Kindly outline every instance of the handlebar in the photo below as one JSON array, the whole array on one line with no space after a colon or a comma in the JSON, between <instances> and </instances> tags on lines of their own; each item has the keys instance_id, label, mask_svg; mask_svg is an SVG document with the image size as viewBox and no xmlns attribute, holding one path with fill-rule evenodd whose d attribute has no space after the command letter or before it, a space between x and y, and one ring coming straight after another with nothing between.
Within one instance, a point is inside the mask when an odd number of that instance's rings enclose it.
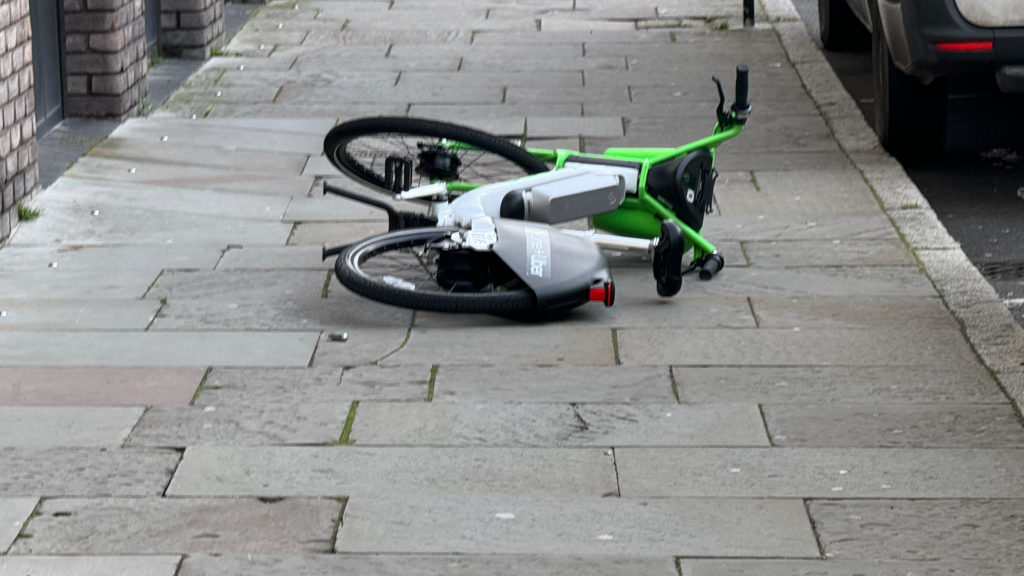
<instances>
[{"instance_id":1,"label":"handlebar","mask_svg":"<svg viewBox=\"0 0 1024 576\"><path fill-rule=\"evenodd\" d=\"M748 101L749 87L749 70L747 66L743 65L738 65L736 71L735 100L731 107L733 112L739 112L743 111L749 113L750 106Z\"/></svg>"},{"instance_id":2,"label":"handlebar","mask_svg":"<svg viewBox=\"0 0 1024 576\"><path fill-rule=\"evenodd\" d=\"M721 82L715 77L711 77L717 87L719 98L719 104L716 112L719 126L725 128L737 125L745 125L751 110L749 102L749 68L744 65L738 65L736 71L735 98L728 113L724 111L725 98Z\"/></svg>"}]
</instances>

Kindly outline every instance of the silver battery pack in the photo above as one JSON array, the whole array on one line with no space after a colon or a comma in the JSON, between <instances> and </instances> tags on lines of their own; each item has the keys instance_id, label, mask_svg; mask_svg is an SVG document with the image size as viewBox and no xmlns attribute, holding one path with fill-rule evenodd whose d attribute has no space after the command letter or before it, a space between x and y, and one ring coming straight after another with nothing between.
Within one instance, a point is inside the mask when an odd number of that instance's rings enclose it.
<instances>
[{"instance_id":1,"label":"silver battery pack","mask_svg":"<svg viewBox=\"0 0 1024 576\"><path fill-rule=\"evenodd\" d=\"M615 210L623 202L625 195L625 186L623 177L619 174L601 171L568 169L550 173L557 176L522 190L526 211L526 220L553 224L591 216Z\"/></svg>"}]
</instances>

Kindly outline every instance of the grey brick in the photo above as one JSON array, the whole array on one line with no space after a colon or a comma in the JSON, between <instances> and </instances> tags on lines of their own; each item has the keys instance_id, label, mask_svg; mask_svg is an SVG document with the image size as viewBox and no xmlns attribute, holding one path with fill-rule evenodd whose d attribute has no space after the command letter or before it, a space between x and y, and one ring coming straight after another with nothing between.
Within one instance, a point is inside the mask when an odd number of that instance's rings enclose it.
<instances>
[{"instance_id":1,"label":"grey brick","mask_svg":"<svg viewBox=\"0 0 1024 576\"><path fill-rule=\"evenodd\" d=\"M439 498L384 497L349 499L345 521L337 537L336 551L347 553L387 553L397 551L419 553L516 554L611 556L627 554L637 557L664 556L704 556L816 558L819 552L802 502L795 500L678 499L640 500L613 498L542 498L462 495Z\"/></svg>"},{"instance_id":2,"label":"grey brick","mask_svg":"<svg viewBox=\"0 0 1024 576\"><path fill-rule=\"evenodd\" d=\"M768 449L734 448L671 449L667 448L620 448L615 453L622 495L629 498L652 497L853 498L1014 498L1024 486L1013 465L1024 455L1020 450L951 449L775 448Z\"/></svg>"},{"instance_id":3,"label":"grey brick","mask_svg":"<svg viewBox=\"0 0 1024 576\"><path fill-rule=\"evenodd\" d=\"M0 447L32 448L41 449L63 446L70 447L116 447L121 445L142 414L143 409L139 407L27 407L23 406L11 407L0 406Z\"/></svg>"},{"instance_id":4,"label":"grey brick","mask_svg":"<svg viewBox=\"0 0 1024 576\"><path fill-rule=\"evenodd\" d=\"M489 404L420 404L365 402L360 404L350 438L361 445L529 446L554 447L583 446L725 446L729 445L768 446L759 410L753 405L723 405L701 406L657 405L632 406L628 405Z\"/></svg>"},{"instance_id":5,"label":"grey brick","mask_svg":"<svg viewBox=\"0 0 1024 576\"><path fill-rule=\"evenodd\" d=\"M182 557L176 556L82 556L62 557L58 556L40 557L20 557L12 556L0 558L0 572L7 574L31 574L37 576L61 576L69 574L102 574L106 576L174 576Z\"/></svg>"},{"instance_id":6,"label":"grey brick","mask_svg":"<svg viewBox=\"0 0 1024 576\"><path fill-rule=\"evenodd\" d=\"M1024 499L1002 499L998 500L920 500L810 501L808 508L826 556L834 559L940 560L944 561L963 560L987 561L1019 558L1024 549L1024 540L1012 535L1019 535L1021 515L1024 511ZM998 553L993 553L993 546L998 546Z\"/></svg>"},{"instance_id":7,"label":"grey brick","mask_svg":"<svg viewBox=\"0 0 1024 576\"><path fill-rule=\"evenodd\" d=\"M915 262L909 251L903 243L895 239L889 240L849 240L836 238L830 242L810 241L793 241L749 242L744 244L745 253L753 265L769 268L780 267L786 268L820 266L916 266Z\"/></svg>"},{"instance_id":8,"label":"grey brick","mask_svg":"<svg viewBox=\"0 0 1024 576\"><path fill-rule=\"evenodd\" d=\"M974 363L953 371L932 367L901 366L869 367L760 367L753 371L743 367L712 367L682 366L672 369L681 401L685 403L718 402L750 402L762 404L805 403L809 398L821 403L851 402L856 403L884 402L890 404L943 403L1005 403L1005 396L982 364Z\"/></svg>"},{"instance_id":9,"label":"grey brick","mask_svg":"<svg viewBox=\"0 0 1024 576\"><path fill-rule=\"evenodd\" d=\"M138 333L118 332L0 333L0 348L5 350L7 364L13 366L49 365L54 366L209 366L307 366L320 336L319 332L284 332L280 333L248 332L203 333L199 332L144 332ZM62 350L62 355L56 358L51 352L54 348Z\"/></svg>"},{"instance_id":10,"label":"grey brick","mask_svg":"<svg viewBox=\"0 0 1024 576\"><path fill-rule=\"evenodd\" d=\"M414 329L406 345L383 362L387 365L436 363L444 365L493 364L499 360L504 365L568 364L573 365L610 365L615 363L611 329L572 327L548 325L539 327L508 327L499 332L484 328L469 328L459 331L459 346L440 349L437 345L438 339L446 339L451 332L444 329Z\"/></svg>"},{"instance_id":11,"label":"grey brick","mask_svg":"<svg viewBox=\"0 0 1024 576\"><path fill-rule=\"evenodd\" d=\"M179 576L268 576L282 574L302 574L312 576L327 576L339 574L358 574L364 576L388 576L398 574L406 576L477 576L481 574L500 574L510 576L617 576L623 574L643 574L653 576L676 576L674 562L669 558L606 557L600 558L525 555L513 556L491 555L456 556L420 555L351 555L261 556L214 556L190 555L184 560Z\"/></svg>"},{"instance_id":12,"label":"grey brick","mask_svg":"<svg viewBox=\"0 0 1024 576\"><path fill-rule=\"evenodd\" d=\"M903 365L941 366L953 370L968 370L978 362L969 346L958 330L934 331L922 334L916 330L893 329L880 333L862 330L818 329L801 330L773 329L740 330L714 329L684 331L667 329L626 329L618 331L619 356L624 364L691 364L701 366L741 365L746 366L880 366ZM701 342L701 346L692 346L691 342Z\"/></svg>"},{"instance_id":13,"label":"grey brick","mask_svg":"<svg viewBox=\"0 0 1024 576\"><path fill-rule=\"evenodd\" d=\"M62 448L48 449L0 449L0 496L22 496L35 495L49 497L75 496L82 497L114 496L137 497L162 495L180 458L178 452L161 450L124 450Z\"/></svg>"},{"instance_id":14,"label":"grey brick","mask_svg":"<svg viewBox=\"0 0 1024 576\"><path fill-rule=\"evenodd\" d=\"M455 366L446 364L439 367L435 381L434 402L570 402L664 404L674 400L669 372L665 367L631 366L599 367L576 366Z\"/></svg>"},{"instance_id":15,"label":"grey brick","mask_svg":"<svg viewBox=\"0 0 1024 576\"><path fill-rule=\"evenodd\" d=\"M302 403L276 402L272 404L251 405L242 407L220 407L213 403L203 402L194 406L162 406L150 408L138 423L127 442L127 446L162 447L181 448L200 445L262 446L271 445L330 445L339 442L350 408L350 403L315 402L308 399Z\"/></svg>"},{"instance_id":16,"label":"grey brick","mask_svg":"<svg viewBox=\"0 0 1024 576\"><path fill-rule=\"evenodd\" d=\"M1005 403L998 405L916 405L848 404L838 405L804 404L769 405L763 406L766 423L776 445L785 446L942 447L1024 447L1024 431L1011 405Z\"/></svg>"},{"instance_id":17,"label":"grey brick","mask_svg":"<svg viewBox=\"0 0 1024 576\"><path fill-rule=\"evenodd\" d=\"M939 560L899 561L868 559L860 560L694 560L684 559L680 561L682 573L687 576L857 576L868 574L876 576L1013 576L1020 570L1009 560L992 559L973 561L947 561Z\"/></svg>"},{"instance_id":18,"label":"grey brick","mask_svg":"<svg viewBox=\"0 0 1024 576\"><path fill-rule=\"evenodd\" d=\"M289 496L306 495L329 496L402 494L515 494L599 497L617 491L612 457L599 449L408 448L312 447L209 447L188 448L168 491L169 496Z\"/></svg>"},{"instance_id":19,"label":"grey brick","mask_svg":"<svg viewBox=\"0 0 1024 576\"><path fill-rule=\"evenodd\" d=\"M157 498L135 499L54 499L45 501L25 530L33 537L19 540L11 550L12 554L75 554L116 555L120 554L247 553L325 553L331 549L330 538L339 519L342 504L334 500L312 499L293 499L271 502L247 499L175 499Z\"/></svg>"}]
</instances>

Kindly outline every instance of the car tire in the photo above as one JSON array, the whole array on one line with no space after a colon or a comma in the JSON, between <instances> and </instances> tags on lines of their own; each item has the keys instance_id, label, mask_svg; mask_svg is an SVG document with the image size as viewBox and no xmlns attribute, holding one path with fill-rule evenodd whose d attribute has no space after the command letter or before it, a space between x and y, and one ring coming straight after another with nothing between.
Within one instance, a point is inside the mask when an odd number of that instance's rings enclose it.
<instances>
[{"instance_id":1,"label":"car tire","mask_svg":"<svg viewBox=\"0 0 1024 576\"><path fill-rule=\"evenodd\" d=\"M826 50L835 51L865 49L870 45L870 33L862 24L849 6L846 0L818 0L819 31L822 44Z\"/></svg>"},{"instance_id":2,"label":"car tire","mask_svg":"<svg viewBox=\"0 0 1024 576\"><path fill-rule=\"evenodd\" d=\"M926 160L940 154L945 146L947 123L947 92L945 82L940 78L927 85L899 70L893 62L876 10L873 15L872 56L874 95L874 126L880 142L885 149L901 160L913 161Z\"/></svg>"}]
</instances>

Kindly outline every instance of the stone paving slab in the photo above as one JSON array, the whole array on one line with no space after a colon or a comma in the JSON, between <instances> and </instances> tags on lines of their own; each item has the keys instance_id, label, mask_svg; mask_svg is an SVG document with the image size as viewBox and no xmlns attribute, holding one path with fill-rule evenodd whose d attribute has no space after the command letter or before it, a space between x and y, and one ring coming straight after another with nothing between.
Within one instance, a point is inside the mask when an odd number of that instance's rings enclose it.
<instances>
[{"instance_id":1,"label":"stone paving slab","mask_svg":"<svg viewBox=\"0 0 1024 576\"><path fill-rule=\"evenodd\" d=\"M591 557L580 556L498 555L408 555L348 554L289 556L214 556L199 554L186 557L177 576L274 576L282 574L302 574L306 576L332 576L340 574L357 574L363 576L477 576L484 574L511 576L619 576L623 574L641 574L653 576L677 576L673 558Z\"/></svg>"},{"instance_id":2,"label":"stone paving slab","mask_svg":"<svg viewBox=\"0 0 1024 576\"><path fill-rule=\"evenodd\" d=\"M882 213L841 216L827 216L801 219L789 221L763 216L738 216L722 215L720 208L716 216L706 218L702 232L704 236L717 242L723 239L740 240L794 240L809 239L831 241L837 237L850 240L857 239L894 239L899 238L891 223Z\"/></svg>"},{"instance_id":3,"label":"stone paving slab","mask_svg":"<svg viewBox=\"0 0 1024 576\"><path fill-rule=\"evenodd\" d=\"M309 155L308 153L283 153L279 151L251 150L239 149L231 145L203 145L188 139L173 141L169 139L153 146L142 146L137 138L109 138L88 152L90 156L143 162L162 161L170 164L188 166L216 167L228 173L240 172L279 175L295 175L300 173Z\"/></svg>"},{"instance_id":4,"label":"stone paving slab","mask_svg":"<svg viewBox=\"0 0 1024 576\"><path fill-rule=\"evenodd\" d=\"M660 556L708 556L817 558L818 548L802 503L796 500L670 499L648 501L616 498L565 499L490 496L450 497L428 499L407 497L351 498L347 504L344 523L337 536L336 551L343 553L390 553L520 554L613 556L626 554L637 557Z\"/></svg>"},{"instance_id":5,"label":"stone paving slab","mask_svg":"<svg viewBox=\"0 0 1024 576\"><path fill-rule=\"evenodd\" d=\"M431 385L435 378L434 370L431 366L423 365L419 366L413 365L386 367L374 365L346 368L342 375L342 382L345 387L353 390L359 400L405 400L414 401L427 400Z\"/></svg>"},{"instance_id":6,"label":"stone paving slab","mask_svg":"<svg viewBox=\"0 0 1024 576\"><path fill-rule=\"evenodd\" d=\"M315 188L313 197L305 198L293 198L283 218L284 221L301 223L350 221L377 222L387 222L387 215L382 210L336 196L325 196L319 193L321 189ZM348 179L341 177L339 172L323 157L311 158L306 170L307 174L333 176L331 184L361 192L369 191ZM415 205L395 202L395 209L412 209ZM323 171L317 168L309 169L311 164L324 165ZM385 200L386 196L377 192L377 199Z\"/></svg>"},{"instance_id":7,"label":"stone paving slab","mask_svg":"<svg viewBox=\"0 0 1024 576\"><path fill-rule=\"evenodd\" d=\"M669 372L665 367L643 366L590 367L582 366L462 366L444 364L439 367L435 379L433 401L439 402L479 403L484 402L562 402L656 404L672 403L675 399Z\"/></svg>"},{"instance_id":8,"label":"stone paving slab","mask_svg":"<svg viewBox=\"0 0 1024 576\"><path fill-rule=\"evenodd\" d=\"M808 507L826 557L840 559L905 560L967 560L988 561L1004 559L1015 561L1024 550L1024 540L1015 536L1020 534L1020 518L1024 508L1024 499L982 500L954 500L923 500L809 501Z\"/></svg>"},{"instance_id":9,"label":"stone paving slab","mask_svg":"<svg viewBox=\"0 0 1024 576\"><path fill-rule=\"evenodd\" d=\"M122 444L142 415L143 409L138 407L70 407L0 406L0 447L8 447L42 449L61 447L116 447Z\"/></svg>"},{"instance_id":10,"label":"stone paving slab","mask_svg":"<svg viewBox=\"0 0 1024 576\"><path fill-rule=\"evenodd\" d=\"M527 118L526 131L527 137L538 138L543 138L577 136L606 136L613 137L622 135L624 131L623 119L617 116L601 117L544 116L543 116L531 116Z\"/></svg>"},{"instance_id":11,"label":"stone paving slab","mask_svg":"<svg viewBox=\"0 0 1024 576\"><path fill-rule=\"evenodd\" d=\"M160 307L160 303L134 300L52 300L21 298L17 299L0 299L0 331L101 330L144 330L149 326Z\"/></svg>"},{"instance_id":12,"label":"stone paving slab","mask_svg":"<svg viewBox=\"0 0 1024 576\"><path fill-rule=\"evenodd\" d=\"M368 237L382 234L388 232L388 224L384 221L373 221L369 222L335 222L331 223L321 222L297 223L287 243L293 246L311 245L320 247L352 244Z\"/></svg>"},{"instance_id":13,"label":"stone paving slab","mask_svg":"<svg viewBox=\"0 0 1024 576\"><path fill-rule=\"evenodd\" d=\"M168 496L348 496L417 495L425 497L443 494L488 494L544 496L585 496L597 498L617 491L613 457L601 449L448 448L398 447L394 448L328 447L239 447L205 446L188 448L168 489Z\"/></svg>"},{"instance_id":14,"label":"stone paving slab","mask_svg":"<svg viewBox=\"0 0 1024 576\"><path fill-rule=\"evenodd\" d=\"M191 300L225 300L237 302L253 301L267 303L277 300L290 299L295 300L321 297L328 274L321 270L228 270L218 271L196 270L172 270L161 275L146 294L146 299Z\"/></svg>"},{"instance_id":15,"label":"stone paving slab","mask_svg":"<svg viewBox=\"0 0 1024 576\"><path fill-rule=\"evenodd\" d=\"M847 404L839 405L805 404L766 405L762 407L767 425L775 444L779 446L955 447L1024 447L1024 431L1010 403L1004 403L997 405L923 405Z\"/></svg>"},{"instance_id":16,"label":"stone paving slab","mask_svg":"<svg viewBox=\"0 0 1024 576\"><path fill-rule=\"evenodd\" d=\"M334 499L291 499L269 502L252 499L175 499L157 498L135 499L99 498L94 499L52 499L44 502L24 531L33 537L19 539L11 549L11 554L102 555L143 554L178 554L198 552L227 554L264 553L325 553L331 550L331 538L343 505Z\"/></svg>"},{"instance_id":17,"label":"stone paving slab","mask_svg":"<svg viewBox=\"0 0 1024 576\"><path fill-rule=\"evenodd\" d=\"M989 559L973 561L948 561L924 560L919 561L859 560L695 560L681 559L680 564L683 576L862 576L868 574L875 576L1010 576L1019 573L1019 568L1010 560Z\"/></svg>"},{"instance_id":18,"label":"stone paving slab","mask_svg":"<svg viewBox=\"0 0 1024 576\"><path fill-rule=\"evenodd\" d=\"M269 175L264 173L234 172L227 174L222 169L197 166L191 166L184 172L181 166L168 165L162 162L116 159L85 156L74 164L66 173L69 177L127 183L140 187L153 186L206 189L267 195L302 196L309 193L312 183L312 178L295 175Z\"/></svg>"},{"instance_id":19,"label":"stone paving slab","mask_svg":"<svg viewBox=\"0 0 1024 576\"><path fill-rule=\"evenodd\" d=\"M1024 451L1009 449L921 449L827 448L616 448L616 462L623 496L628 498L699 497L809 498L1014 498L1020 494L1024 483L1018 472L1024 461Z\"/></svg>"},{"instance_id":20,"label":"stone paving slab","mask_svg":"<svg viewBox=\"0 0 1024 576\"><path fill-rule=\"evenodd\" d=\"M758 329L754 330L714 329L681 330L649 328L617 330L618 353L623 364L689 364L701 366L729 365L740 366L941 366L953 370L968 369L978 361L970 347L958 330L933 331L923 334L916 330L892 329L881 333L856 329Z\"/></svg>"},{"instance_id":21,"label":"stone paving slab","mask_svg":"<svg viewBox=\"0 0 1024 576\"><path fill-rule=\"evenodd\" d=\"M453 330L437 329L413 329L407 345L381 363L386 365L435 363L445 365L485 364L520 365L558 364L571 365L610 365L616 363L611 330L599 328L574 328L555 325L533 326L508 327L500 331L483 328L469 328ZM443 347L439 346L440 341L447 344Z\"/></svg>"},{"instance_id":22,"label":"stone paving slab","mask_svg":"<svg viewBox=\"0 0 1024 576\"><path fill-rule=\"evenodd\" d=\"M349 330L341 332L348 337L344 342L325 338L316 349L311 367L352 367L377 362L395 353L403 347L408 337L409 332L408 328L366 328L354 326ZM404 364L419 366L432 364L435 360L425 359L421 362L409 361Z\"/></svg>"},{"instance_id":23,"label":"stone paving slab","mask_svg":"<svg viewBox=\"0 0 1024 576\"><path fill-rule=\"evenodd\" d=\"M37 499L31 499L27 498L15 499L0 498L0 553L5 553L17 537L23 526L35 509L38 503Z\"/></svg>"},{"instance_id":24,"label":"stone paving slab","mask_svg":"<svg viewBox=\"0 0 1024 576\"><path fill-rule=\"evenodd\" d=\"M528 116L541 113L547 116L555 115L563 117L582 117L583 109L580 103L565 102L546 103L540 111L538 107L528 103L474 104L412 104L409 108L409 115L415 117L433 118L458 123L464 123L474 126L488 126L494 123L510 128L521 120L525 123ZM615 111L610 111L603 116L616 116ZM505 135L522 134L519 130ZM579 148L578 140L571 148Z\"/></svg>"},{"instance_id":25,"label":"stone paving slab","mask_svg":"<svg viewBox=\"0 0 1024 576\"><path fill-rule=\"evenodd\" d=\"M125 367L160 366L164 367L209 366L307 366L320 336L320 332L285 332L277 333L255 332L144 332L137 333L117 332L0 332L0 349L4 350L3 363L8 366L102 366ZM61 350L60 356L53 355L53 350Z\"/></svg>"},{"instance_id":26,"label":"stone paving slab","mask_svg":"<svg viewBox=\"0 0 1024 576\"><path fill-rule=\"evenodd\" d=\"M118 244L161 245L184 242L222 247L230 243L284 244L293 226L275 221L263 221L192 213L176 210L163 210L152 207L126 207L114 199L97 199L88 203L60 204L43 202L46 216L19 230L17 245L69 244L76 245L114 245Z\"/></svg>"},{"instance_id":27,"label":"stone paving slab","mask_svg":"<svg viewBox=\"0 0 1024 576\"><path fill-rule=\"evenodd\" d=\"M86 497L120 496L125 497L154 497L162 495L181 457L179 452L167 450L146 450L124 449L112 450L104 448L79 449L67 448L45 449L2 448L0 452L0 496Z\"/></svg>"},{"instance_id":28,"label":"stone paving slab","mask_svg":"<svg viewBox=\"0 0 1024 576\"><path fill-rule=\"evenodd\" d=\"M971 363L952 371L941 368L924 366L848 367L759 367L755 370L740 366L722 367L678 366L672 370L680 401L684 403L735 402L779 405L784 403L803 404L809 399L822 403L838 403L937 404L1004 403L1007 399L985 367L978 363Z\"/></svg>"},{"instance_id":29,"label":"stone paving slab","mask_svg":"<svg viewBox=\"0 0 1024 576\"><path fill-rule=\"evenodd\" d=\"M959 327L941 299L933 297L915 298L861 298L857 297L841 298L797 298L785 299L779 298L752 298L750 304L760 327L771 328L863 328L882 329L890 327L917 327L923 330L955 329Z\"/></svg>"},{"instance_id":30,"label":"stone paving slab","mask_svg":"<svg viewBox=\"0 0 1024 576\"><path fill-rule=\"evenodd\" d=\"M45 205L58 204L77 205L87 212L99 209L98 217L114 205L126 209L185 214L194 217L208 216L217 217L222 221L231 219L261 222L278 222L293 200L289 198L196 188L148 186L140 187L130 182L84 180L65 176L57 180L39 200L45 201ZM36 224L45 219L40 218Z\"/></svg>"},{"instance_id":31,"label":"stone paving slab","mask_svg":"<svg viewBox=\"0 0 1024 576\"><path fill-rule=\"evenodd\" d=\"M709 405L705 406L649 405L637 406L621 405L497 404L424 404L365 402L359 404L350 439L359 445L480 446L539 446L543 447L602 446L768 446L768 441L758 407L754 405Z\"/></svg>"},{"instance_id":32,"label":"stone paving slab","mask_svg":"<svg viewBox=\"0 0 1024 576\"><path fill-rule=\"evenodd\" d=\"M763 216L767 219L789 222L847 215L878 214L878 203L858 172L848 168L844 170L820 171L820 167L809 166L803 170L758 170L754 172L757 186L755 190L738 189L716 197L724 213L731 216Z\"/></svg>"},{"instance_id":33,"label":"stone paving slab","mask_svg":"<svg viewBox=\"0 0 1024 576\"><path fill-rule=\"evenodd\" d=\"M207 402L191 406L161 406L148 409L127 440L126 445L136 447L161 447L182 448L201 445L238 446L320 445L338 444L350 410L351 402L327 402L310 398L303 403L279 402L226 407Z\"/></svg>"},{"instance_id":34,"label":"stone paving slab","mask_svg":"<svg viewBox=\"0 0 1024 576\"><path fill-rule=\"evenodd\" d=\"M304 122L284 122L279 118L262 119L251 117L241 122L198 120L194 122L183 122L179 119L140 119L130 120L122 124L111 134L112 138L134 140L156 144L167 142L185 142L200 146L231 147L236 149L283 154L309 154L318 155L322 152L324 136L334 123L330 118L308 119Z\"/></svg>"},{"instance_id":35,"label":"stone paving slab","mask_svg":"<svg viewBox=\"0 0 1024 576\"><path fill-rule=\"evenodd\" d=\"M685 278L683 289L679 295L669 298L658 297L649 262L642 262L638 267L632 262L623 263L609 257L616 288L616 299L614 307L608 308L596 303L585 305L558 319L558 325L569 327L613 326L618 328L629 327L753 328L757 325L748 300L742 297L720 297L691 294L688 289L691 283L698 282L694 277ZM522 327L522 322L500 319L485 315L458 315L416 312L416 328L442 329L449 328L497 328L503 330L507 328Z\"/></svg>"},{"instance_id":36,"label":"stone paving slab","mask_svg":"<svg viewBox=\"0 0 1024 576\"><path fill-rule=\"evenodd\" d=\"M0 298L93 299L125 299L140 298L164 268L187 268L212 269L220 257L224 247L204 245L170 245L148 246L71 247L67 246L25 247L7 246L0 254L0 275L4 275L4 282L0 286ZM117 262L118 266L110 266L110 262Z\"/></svg>"},{"instance_id":37,"label":"stone paving slab","mask_svg":"<svg viewBox=\"0 0 1024 576\"><path fill-rule=\"evenodd\" d=\"M216 266L216 270L297 270L320 269L333 269L333 261L322 259L322 249L312 246L239 246L235 245L228 248Z\"/></svg>"},{"instance_id":38,"label":"stone paving slab","mask_svg":"<svg viewBox=\"0 0 1024 576\"><path fill-rule=\"evenodd\" d=\"M831 134L819 115L796 115L780 113L754 124L749 131L745 130L743 136L727 144L730 154L769 148L779 151L818 152L836 151L836 145ZM706 121L689 122L677 124L657 116L630 117L626 125L626 135L636 142L671 143L678 145L708 136L710 132ZM673 92L681 102L693 100L693 94ZM650 91L654 88L635 88L630 86L631 96L642 90Z\"/></svg>"},{"instance_id":39,"label":"stone paving slab","mask_svg":"<svg viewBox=\"0 0 1024 576\"><path fill-rule=\"evenodd\" d=\"M219 368L211 370L195 400L195 406L237 409L258 406L292 406L315 403L332 404L347 404L359 400L426 401L431 371L430 366L386 368L367 366L343 370L339 368L269 368L259 369L237 368Z\"/></svg>"},{"instance_id":40,"label":"stone paving slab","mask_svg":"<svg viewBox=\"0 0 1024 576\"><path fill-rule=\"evenodd\" d=\"M157 367L137 368L87 367L0 367L0 405L15 406L124 406L188 404L203 378L205 368L161 368Z\"/></svg>"},{"instance_id":41,"label":"stone paving slab","mask_svg":"<svg viewBox=\"0 0 1024 576\"><path fill-rule=\"evenodd\" d=\"M175 576L181 561L181 556L39 556L23 557L12 556L0 558L0 574L7 576L26 575L43 576Z\"/></svg>"},{"instance_id":42,"label":"stone paving slab","mask_svg":"<svg viewBox=\"0 0 1024 576\"><path fill-rule=\"evenodd\" d=\"M897 239L885 240L847 240L835 239L829 242L816 240L759 242L747 242L743 245L745 254L752 265L762 267L783 268L829 266L917 266L908 248Z\"/></svg>"}]
</instances>

